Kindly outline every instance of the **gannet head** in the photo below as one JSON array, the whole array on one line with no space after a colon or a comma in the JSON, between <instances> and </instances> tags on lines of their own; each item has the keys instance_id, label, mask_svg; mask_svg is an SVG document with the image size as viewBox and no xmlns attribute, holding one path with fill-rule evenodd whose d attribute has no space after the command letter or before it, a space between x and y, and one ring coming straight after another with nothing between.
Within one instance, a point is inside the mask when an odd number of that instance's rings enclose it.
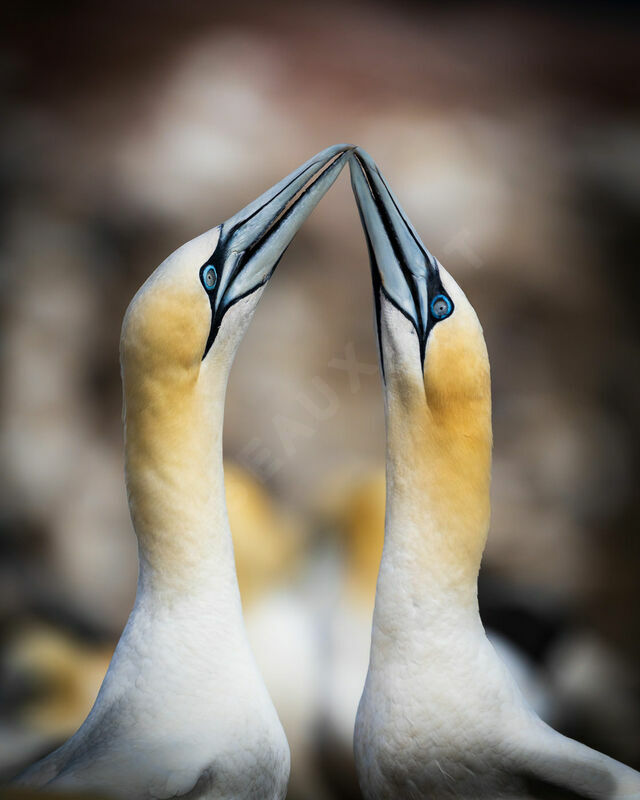
<instances>
[{"instance_id":1,"label":"gannet head","mask_svg":"<svg viewBox=\"0 0 640 800\"><path fill-rule=\"evenodd\" d=\"M347 145L335 145L319 153L229 219L179 248L156 269L134 297L125 315L121 343L122 371L171 380L194 379L204 362L229 363L253 314L262 290L274 271L280 258L302 224L337 177L351 148Z\"/></svg>"},{"instance_id":2,"label":"gannet head","mask_svg":"<svg viewBox=\"0 0 640 800\"><path fill-rule=\"evenodd\" d=\"M225 222L180 247L157 268L133 298L124 318L121 340L126 478L130 508L141 552L142 573L181 591L212 579L212 563L226 565L232 561L231 537L216 537L214 557L211 532L228 530L222 463L222 425L228 375L238 347L265 286L294 235L339 174L351 147L340 144L322 151Z\"/></svg>"},{"instance_id":3,"label":"gannet head","mask_svg":"<svg viewBox=\"0 0 640 800\"><path fill-rule=\"evenodd\" d=\"M403 504L408 513L419 509L437 526L452 533L448 542L459 545L455 558L459 558L462 547L476 568L488 529L491 439L491 413L489 360L481 326L474 309L454 279L426 248L371 158L362 150L356 148L350 159L352 183L369 249L372 271L378 338L387 409L388 453L392 461L394 487L406 486L412 497Z\"/></svg>"},{"instance_id":4,"label":"gannet head","mask_svg":"<svg viewBox=\"0 0 640 800\"><path fill-rule=\"evenodd\" d=\"M405 384L416 378L416 387L424 394L430 410L446 412L447 408L474 398L486 399L490 390L488 357L481 326L474 309L454 279L426 248L375 164L366 152L357 148L351 160L352 182L369 247L375 296L377 325L383 374L402 373ZM397 312L405 318L400 323Z\"/></svg>"}]
</instances>

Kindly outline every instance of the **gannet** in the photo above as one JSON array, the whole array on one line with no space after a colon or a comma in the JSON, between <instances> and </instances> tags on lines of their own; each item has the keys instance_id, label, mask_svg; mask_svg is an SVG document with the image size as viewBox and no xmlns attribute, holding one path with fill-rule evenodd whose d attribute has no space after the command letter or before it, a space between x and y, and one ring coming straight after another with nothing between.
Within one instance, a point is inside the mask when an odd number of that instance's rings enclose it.
<instances>
[{"instance_id":1,"label":"gannet","mask_svg":"<svg viewBox=\"0 0 640 800\"><path fill-rule=\"evenodd\" d=\"M376 465L356 475L351 471L336 475L334 491L325 500L324 518L326 526L342 543L341 571L334 578L335 588L331 595L334 601L324 622L325 633L322 717L316 728L322 732L321 750L325 774L343 787L357 784L353 747L353 734L358 706L367 672L371 639L371 627L378 569L383 551L386 485L384 467ZM488 638L514 677L526 700L542 718L548 721L551 690L540 674L538 666L509 639L487 628Z\"/></svg>"},{"instance_id":2,"label":"gannet","mask_svg":"<svg viewBox=\"0 0 640 800\"><path fill-rule=\"evenodd\" d=\"M597 798L640 798L640 774L616 761L554 731L533 712L487 638L478 613L477 576L489 526L492 435L489 362L482 329L473 308L453 278L426 249L372 160L360 149L350 159L352 182L370 253L386 417L387 493L384 548L377 583L369 666L355 726L354 749L360 784L367 800L417 800L527 798L547 796Z\"/></svg>"},{"instance_id":3,"label":"gannet","mask_svg":"<svg viewBox=\"0 0 640 800\"><path fill-rule=\"evenodd\" d=\"M138 541L139 575L136 600L92 710L76 734L61 747L26 771L18 782L58 790L88 789L131 800L188 798L279 800L285 796L289 769L289 752L285 736L257 667L245 633L225 501L222 456L222 425L227 379L237 349L268 279L297 230L337 177L346 160L348 146L338 145L322 151L228 220L180 247L155 270L132 300L124 318L121 340L121 361L124 395L125 473L131 515Z\"/></svg>"}]
</instances>

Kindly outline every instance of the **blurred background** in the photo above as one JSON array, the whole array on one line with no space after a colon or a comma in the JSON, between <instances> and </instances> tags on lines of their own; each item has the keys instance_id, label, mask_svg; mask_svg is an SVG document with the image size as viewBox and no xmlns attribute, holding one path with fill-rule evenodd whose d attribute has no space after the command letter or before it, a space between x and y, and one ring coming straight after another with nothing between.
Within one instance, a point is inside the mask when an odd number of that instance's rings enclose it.
<instances>
[{"instance_id":1,"label":"blurred background","mask_svg":"<svg viewBox=\"0 0 640 800\"><path fill-rule=\"evenodd\" d=\"M225 219L318 150L337 141L356 142L373 154L427 245L460 282L482 320L492 363L495 447L492 527L480 582L481 611L491 635L537 710L557 728L640 768L640 499L636 486L640 452L638 298L640 164L637 17L625 4L591 5L453 3L445 6L406 2L227 3L181 0L46 3L26 1L5 7L0 43L2 232L0 278L0 782L69 737L89 710L134 597L137 555L124 492L118 343L123 310L144 278L178 245ZM353 720L367 665L370 623L384 514L384 419L365 243L345 172L291 245L261 303L231 373L225 424L228 499L249 634L290 740L293 760L291 800L358 798L351 753Z\"/></svg>"}]
</instances>

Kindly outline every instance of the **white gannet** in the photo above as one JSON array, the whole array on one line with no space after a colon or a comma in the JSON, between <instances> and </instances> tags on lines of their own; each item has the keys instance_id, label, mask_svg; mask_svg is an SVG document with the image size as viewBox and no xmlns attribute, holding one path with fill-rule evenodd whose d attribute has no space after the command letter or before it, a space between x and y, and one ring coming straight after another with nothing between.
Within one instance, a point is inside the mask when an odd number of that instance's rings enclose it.
<instances>
[{"instance_id":1,"label":"white gannet","mask_svg":"<svg viewBox=\"0 0 640 800\"><path fill-rule=\"evenodd\" d=\"M221 225L183 245L160 265L135 295L123 320L121 358L124 396L125 472L131 516L139 544L139 575L136 601L92 710L73 738L22 774L17 783L57 790L88 789L129 800L189 798L279 800L285 796L289 770L289 751L283 730L257 667L245 633L225 501L222 456L222 428L227 379L237 349L268 279L297 230L336 178L345 163L348 146L339 145L324 150Z\"/></svg>"},{"instance_id":2,"label":"white gannet","mask_svg":"<svg viewBox=\"0 0 640 800\"><path fill-rule=\"evenodd\" d=\"M482 799L552 797L640 798L640 774L620 763L554 731L533 712L487 638L478 614L477 577L489 527L492 432L489 363L482 329L473 308L453 278L426 249L371 159L358 149L350 159L352 182L369 248L384 387L387 434L387 499L384 546L377 584L369 667L356 721L354 743L359 780L367 800Z\"/></svg>"}]
</instances>

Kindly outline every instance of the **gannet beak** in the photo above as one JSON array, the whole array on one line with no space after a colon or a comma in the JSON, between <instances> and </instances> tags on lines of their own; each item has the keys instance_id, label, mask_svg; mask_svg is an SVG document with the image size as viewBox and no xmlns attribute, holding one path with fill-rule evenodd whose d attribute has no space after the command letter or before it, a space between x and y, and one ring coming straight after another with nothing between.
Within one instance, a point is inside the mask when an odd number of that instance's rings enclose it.
<instances>
[{"instance_id":1,"label":"gannet beak","mask_svg":"<svg viewBox=\"0 0 640 800\"><path fill-rule=\"evenodd\" d=\"M412 322L419 337L423 364L427 338L430 328L429 299L434 296L440 284L439 273L439 262L428 251L388 186L375 163L365 151L357 147L350 156L350 168L352 185L368 245L375 293L378 333L380 338L380 297L381 293Z\"/></svg>"},{"instance_id":2,"label":"gannet beak","mask_svg":"<svg viewBox=\"0 0 640 800\"><path fill-rule=\"evenodd\" d=\"M205 356L214 340L223 317L230 306L250 294L268 281L287 247L308 216L337 178L354 146L340 143L321 151L221 225L218 243L214 252L201 269L201 275L210 266L215 267L216 285L209 293L213 316L211 330L205 352Z\"/></svg>"}]
</instances>

